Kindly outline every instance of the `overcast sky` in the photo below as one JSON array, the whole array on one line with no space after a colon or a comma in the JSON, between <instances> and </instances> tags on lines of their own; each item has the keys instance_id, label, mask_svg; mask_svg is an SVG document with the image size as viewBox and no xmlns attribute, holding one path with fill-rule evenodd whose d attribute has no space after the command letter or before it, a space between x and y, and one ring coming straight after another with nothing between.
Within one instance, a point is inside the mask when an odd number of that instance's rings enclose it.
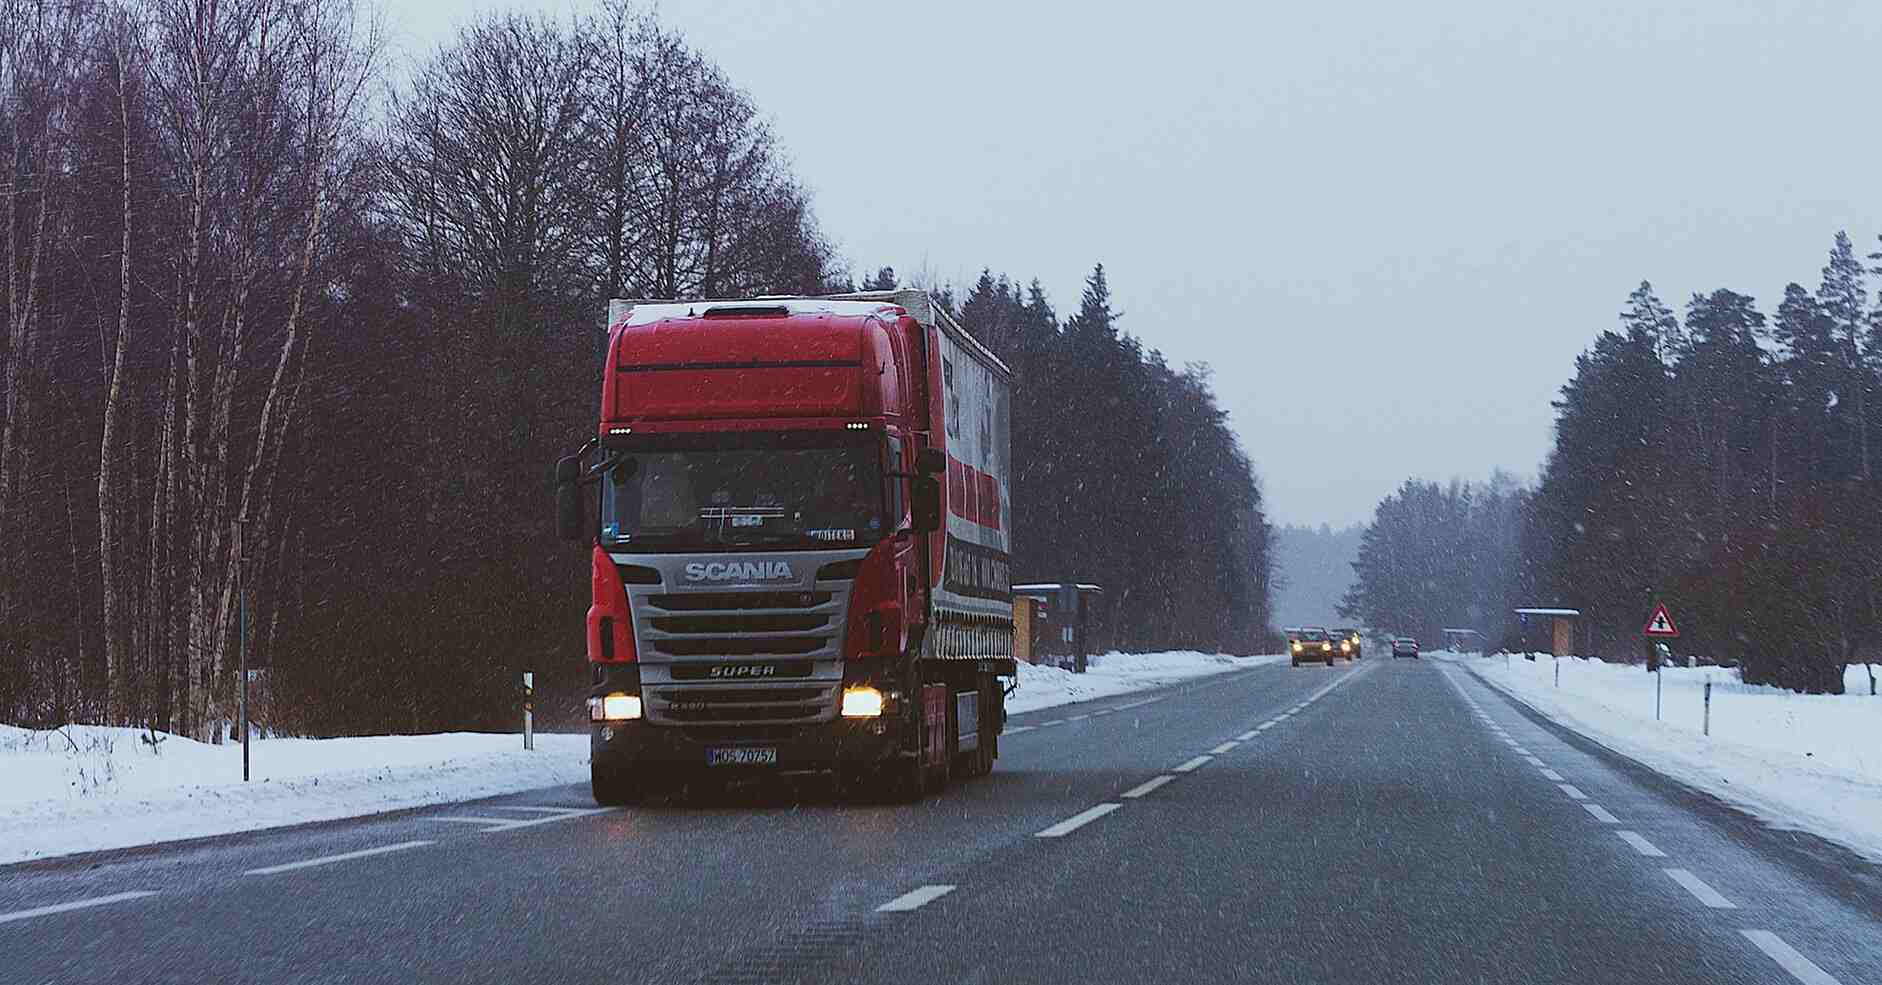
<instances>
[{"instance_id":1,"label":"overcast sky","mask_svg":"<svg viewBox=\"0 0 1882 985\"><path fill-rule=\"evenodd\" d=\"M771 118L829 233L859 275L884 264L968 285L982 267L1043 281L1062 316L1073 310L1090 265L1104 262L1125 327L1177 363L1204 361L1260 474L1275 522L1356 523L1407 476L1481 478L1498 466L1533 479L1550 444L1551 398L1643 277L1677 308L1694 292L1729 285L1772 309L1788 279L1814 286L1833 233L1843 227L1870 253L1882 228L1882 2L1491 0L1146 3L847 0L669 0L659 13L717 61ZM444 41L467 5L398 4L391 23L410 50ZM530 6L567 12L582 3L530 0Z\"/></svg>"}]
</instances>

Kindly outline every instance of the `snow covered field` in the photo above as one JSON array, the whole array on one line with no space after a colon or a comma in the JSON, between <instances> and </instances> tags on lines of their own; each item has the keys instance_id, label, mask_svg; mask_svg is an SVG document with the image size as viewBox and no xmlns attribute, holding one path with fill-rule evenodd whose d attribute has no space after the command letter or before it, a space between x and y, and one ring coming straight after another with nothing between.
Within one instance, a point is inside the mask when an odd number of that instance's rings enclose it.
<instances>
[{"instance_id":1,"label":"snow covered field","mask_svg":"<svg viewBox=\"0 0 1882 985\"><path fill-rule=\"evenodd\" d=\"M1778 827L1806 830L1840 842L1872 859L1882 862L1882 697L1869 697L1867 676L1861 665L1848 668L1845 696L1809 695L1739 683L1736 670L1716 667L1668 668L1662 673L1662 720L1654 720L1654 678L1641 667L1563 657L1560 688L1555 687L1553 658L1503 660L1501 656L1459 658L1484 679L1559 722L1669 776L1735 804ZM1703 734L1703 684L1712 681L1711 736Z\"/></svg>"},{"instance_id":2,"label":"snow covered field","mask_svg":"<svg viewBox=\"0 0 1882 985\"><path fill-rule=\"evenodd\" d=\"M154 747L143 730L83 726L41 732L0 725L0 864L47 857L356 816L588 781L588 735L538 733L536 752L523 752L519 735L467 733L325 739L270 739L252 743L252 782L241 783L240 745L214 746L160 733ZM1024 665L1010 708L1014 713L1144 689L1271 662L1285 657L1234 658L1189 652L1108 655L1094 658L1089 673L1081 676L1053 668Z\"/></svg>"}]
</instances>

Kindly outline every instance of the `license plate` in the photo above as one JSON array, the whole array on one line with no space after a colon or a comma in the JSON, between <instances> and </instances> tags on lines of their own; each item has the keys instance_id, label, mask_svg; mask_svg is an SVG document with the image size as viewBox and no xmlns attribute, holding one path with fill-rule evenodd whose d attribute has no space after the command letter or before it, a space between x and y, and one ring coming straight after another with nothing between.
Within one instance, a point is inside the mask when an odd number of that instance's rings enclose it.
<instances>
[{"instance_id":1,"label":"license plate","mask_svg":"<svg viewBox=\"0 0 1882 985\"><path fill-rule=\"evenodd\" d=\"M709 748L707 757L709 766L775 766L777 762L777 749L773 747L736 747L732 748Z\"/></svg>"}]
</instances>

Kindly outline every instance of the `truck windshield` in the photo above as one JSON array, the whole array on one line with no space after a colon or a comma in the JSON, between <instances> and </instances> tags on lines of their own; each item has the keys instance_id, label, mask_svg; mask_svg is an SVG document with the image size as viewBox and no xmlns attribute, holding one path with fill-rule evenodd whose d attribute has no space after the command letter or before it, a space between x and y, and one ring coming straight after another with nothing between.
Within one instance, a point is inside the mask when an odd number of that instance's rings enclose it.
<instances>
[{"instance_id":1,"label":"truck windshield","mask_svg":"<svg viewBox=\"0 0 1882 985\"><path fill-rule=\"evenodd\" d=\"M880 446L873 434L788 434L656 436L613 451L619 466L604 473L601 501L601 541L616 550L651 552L767 548L781 549L868 545L879 541L885 531Z\"/></svg>"}]
</instances>

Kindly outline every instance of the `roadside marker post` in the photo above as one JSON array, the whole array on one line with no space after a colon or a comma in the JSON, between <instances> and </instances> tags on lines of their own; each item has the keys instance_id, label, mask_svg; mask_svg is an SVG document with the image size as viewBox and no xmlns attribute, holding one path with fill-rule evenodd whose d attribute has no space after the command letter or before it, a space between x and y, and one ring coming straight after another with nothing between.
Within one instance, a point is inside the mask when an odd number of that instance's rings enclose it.
<instances>
[{"instance_id":1,"label":"roadside marker post","mask_svg":"<svg viewBox=\"0 0 1882 985\"><path fill-rule=\"evenodd\" d=\"M534 751L533 732L533 672L522 673L524 751Z\"/></svg>"},{"instance_id":2,"label":"roadside marker post","mask_svg":"<svg viewBox=\"0 0 1882 985\"><path fill-rule=\"evenodd\" d=\"M1708 680L1703 685L1703 702L1704 706L1703 717L1703 734L1709 737L1710 708L1712 688L1712 682Z\"/></svg>"},{"instance_id":3,"label":"roadside marker post","mask_svg":"<svg viewBox=\"0 0 1882 985\"><path fill-rule=\"evenodd\" d=\"M1556 655L1553 659L1554 669L1554 686L1559 689L1560 679L1560 657Z\"/></svg>"}]
</instances>

